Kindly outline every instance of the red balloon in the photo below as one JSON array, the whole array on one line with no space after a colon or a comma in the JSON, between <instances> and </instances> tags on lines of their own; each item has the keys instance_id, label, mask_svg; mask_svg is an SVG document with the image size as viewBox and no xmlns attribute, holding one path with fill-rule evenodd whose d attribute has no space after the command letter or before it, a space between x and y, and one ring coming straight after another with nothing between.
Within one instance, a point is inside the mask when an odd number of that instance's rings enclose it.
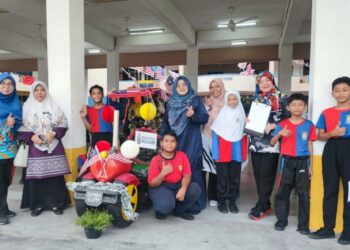
<instances>
[{"instance_id":1,"label":"red balloon","mask_svg":"<svg viewBox=\"0 0 350 250\"><path fill-rule=\"evenodd\" d=\"M114 111L115 109L111 106L105 106L104 108L103 106L102 114L102 118L105 122L109 123L113 123L114 117Z\"/></svg>"}]
</instances>

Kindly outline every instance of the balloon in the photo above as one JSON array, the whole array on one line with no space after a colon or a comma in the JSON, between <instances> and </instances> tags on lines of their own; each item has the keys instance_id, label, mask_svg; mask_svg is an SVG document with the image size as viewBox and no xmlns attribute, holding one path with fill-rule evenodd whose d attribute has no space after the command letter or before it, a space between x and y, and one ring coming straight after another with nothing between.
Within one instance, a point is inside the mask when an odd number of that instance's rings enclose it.
<instances>
[{"instance_id":1,"label":"balloon","mask_svg":"<svg viewBox=\"0 0 350 250\"><path fill-rule=\"evenodd\" d=\"M108 157L108 152L106 151L102 151L100 154L101 158L104 159Z\"/></svg>"},{"instance_id":2,"label":"balloon","mask_svg":"<svg viewBox=\"0 0 350 250\"><path fill-rule=\"evenodd\" d=\"M148 103L143 104L140 109L140 114L143 119L147 121L154 119L156 115L156 110L157 112L155 105L152 103L148 102Z\"/></svg>"},{"instance_id":3,"label":"balloon","mask_svg":"<svg viewBox=\"0 0 350 250\"><path fill-rule=\"evenodd\" d=\"M138 145L135 141L130 140L127 140L121 145L120 150L121 154L126 158L128 159L132 159L136 157L139 153L140 149Z\"/></svg>"}]
</instances>

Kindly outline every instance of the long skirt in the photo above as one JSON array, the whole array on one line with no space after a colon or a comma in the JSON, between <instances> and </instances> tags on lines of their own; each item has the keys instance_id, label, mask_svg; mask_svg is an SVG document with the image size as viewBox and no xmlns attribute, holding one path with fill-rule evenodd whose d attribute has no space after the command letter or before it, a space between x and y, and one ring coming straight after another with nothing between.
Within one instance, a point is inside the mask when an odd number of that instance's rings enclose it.
<instances>
[{"instance_id":1,"label":"long skirt","mask_svg":"<svg viewBox=\"0 0 350 250\"><path fill-rule=\"evenodd\" d=\"M35 179L25 180L24 183L21 206L22 209L26 208L30 208L31 211L37 208L50 209L57 207L63 209L67 207L70 203L68 191L65 185L65 181L63 176L59 176L42 179Z\"/></svg>"}]
</instances>

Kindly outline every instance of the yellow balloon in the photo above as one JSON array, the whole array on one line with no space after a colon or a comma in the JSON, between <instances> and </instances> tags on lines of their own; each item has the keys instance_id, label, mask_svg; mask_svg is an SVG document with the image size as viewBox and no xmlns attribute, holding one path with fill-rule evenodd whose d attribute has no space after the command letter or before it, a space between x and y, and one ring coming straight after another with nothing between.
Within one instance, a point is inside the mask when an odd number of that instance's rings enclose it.
<instances>
[{"instance_id":1,"label":"yellow balloon","mask_svg":"<svg viewBox=\"0 0 350 250\"><path fill-rule=\"evenodd\" d=\"M136 102L133 106L133 109L136 117L140 117L140 110L141 104L137 103Z\"/></svg>"},{"instance_id":2,"label":"yellow balloon","mask_svg":"<svg viewBox=\"0 0 350 250\"><path fill-rule=\"evenodd\" d=\"M156 115L156 108L154 104L149 102L144 104L143 104L140 109L140 114L143 119L147 121L154 119Z\"/></svg>"},{"instance_id":3,"label":"yellow balloon","mask_svg":"<svg viewBox=\"0 0 350 250\"><path fill-rule=\"evenodd\" d=\"M101 158L104 159L108 157L108 152L106 151L102 151L100 154Z\"/></svg>"}]
</instances>

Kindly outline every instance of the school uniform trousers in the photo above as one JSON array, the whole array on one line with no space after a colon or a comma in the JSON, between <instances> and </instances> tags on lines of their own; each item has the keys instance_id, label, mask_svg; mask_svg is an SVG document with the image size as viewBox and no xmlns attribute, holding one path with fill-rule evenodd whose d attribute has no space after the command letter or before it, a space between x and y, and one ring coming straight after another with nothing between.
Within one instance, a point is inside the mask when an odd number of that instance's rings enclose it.
<instances>
[{"instance_id":1,"label":"school uniform trousers","mask_svg":"<svg viewBox=\"0 0 350 250\"><path fill-rule=\"evenodd\" d=\"M309 156L292 157L286 156L282 156L280 166L280 176L278 184L278 189L277 193L275 197L275 213L278 221L282 221L287 222L289 213L290 205L290 194L294 188L298 196L298 228L304 229L308 228L310 202L309 201Z\"/></svg>"},{"instance_id":2,"label":"school uniform trousers","mask_svg":"<svg viewBox=\"0 0 350 250\"><path fill-rule=\"evenodd\" d=\"M344 232L350 233L350 203L349 196L350 174L350 138L332 138L327 141L324 149L322 158L324 191L323 204L323 213L324 227L332 230L335 226L337 209L339 185L339 180L342 182L344 191L344 203L343 222Z\"/></svg>"},{"instance_id":3,"label":"school uniform trousers","mask_svg":"<svg viewBox=\"0 0 350 250\"><path fill-rule=\"evenodd\" d=\"M221 203L225 202L227 199L231 203L235 203L239 196L240 192L240 185L241 167L241 163L236 161L229 162L216 162L217 178L217 194L218 202Z\"/></svg>"}]
</instances>

